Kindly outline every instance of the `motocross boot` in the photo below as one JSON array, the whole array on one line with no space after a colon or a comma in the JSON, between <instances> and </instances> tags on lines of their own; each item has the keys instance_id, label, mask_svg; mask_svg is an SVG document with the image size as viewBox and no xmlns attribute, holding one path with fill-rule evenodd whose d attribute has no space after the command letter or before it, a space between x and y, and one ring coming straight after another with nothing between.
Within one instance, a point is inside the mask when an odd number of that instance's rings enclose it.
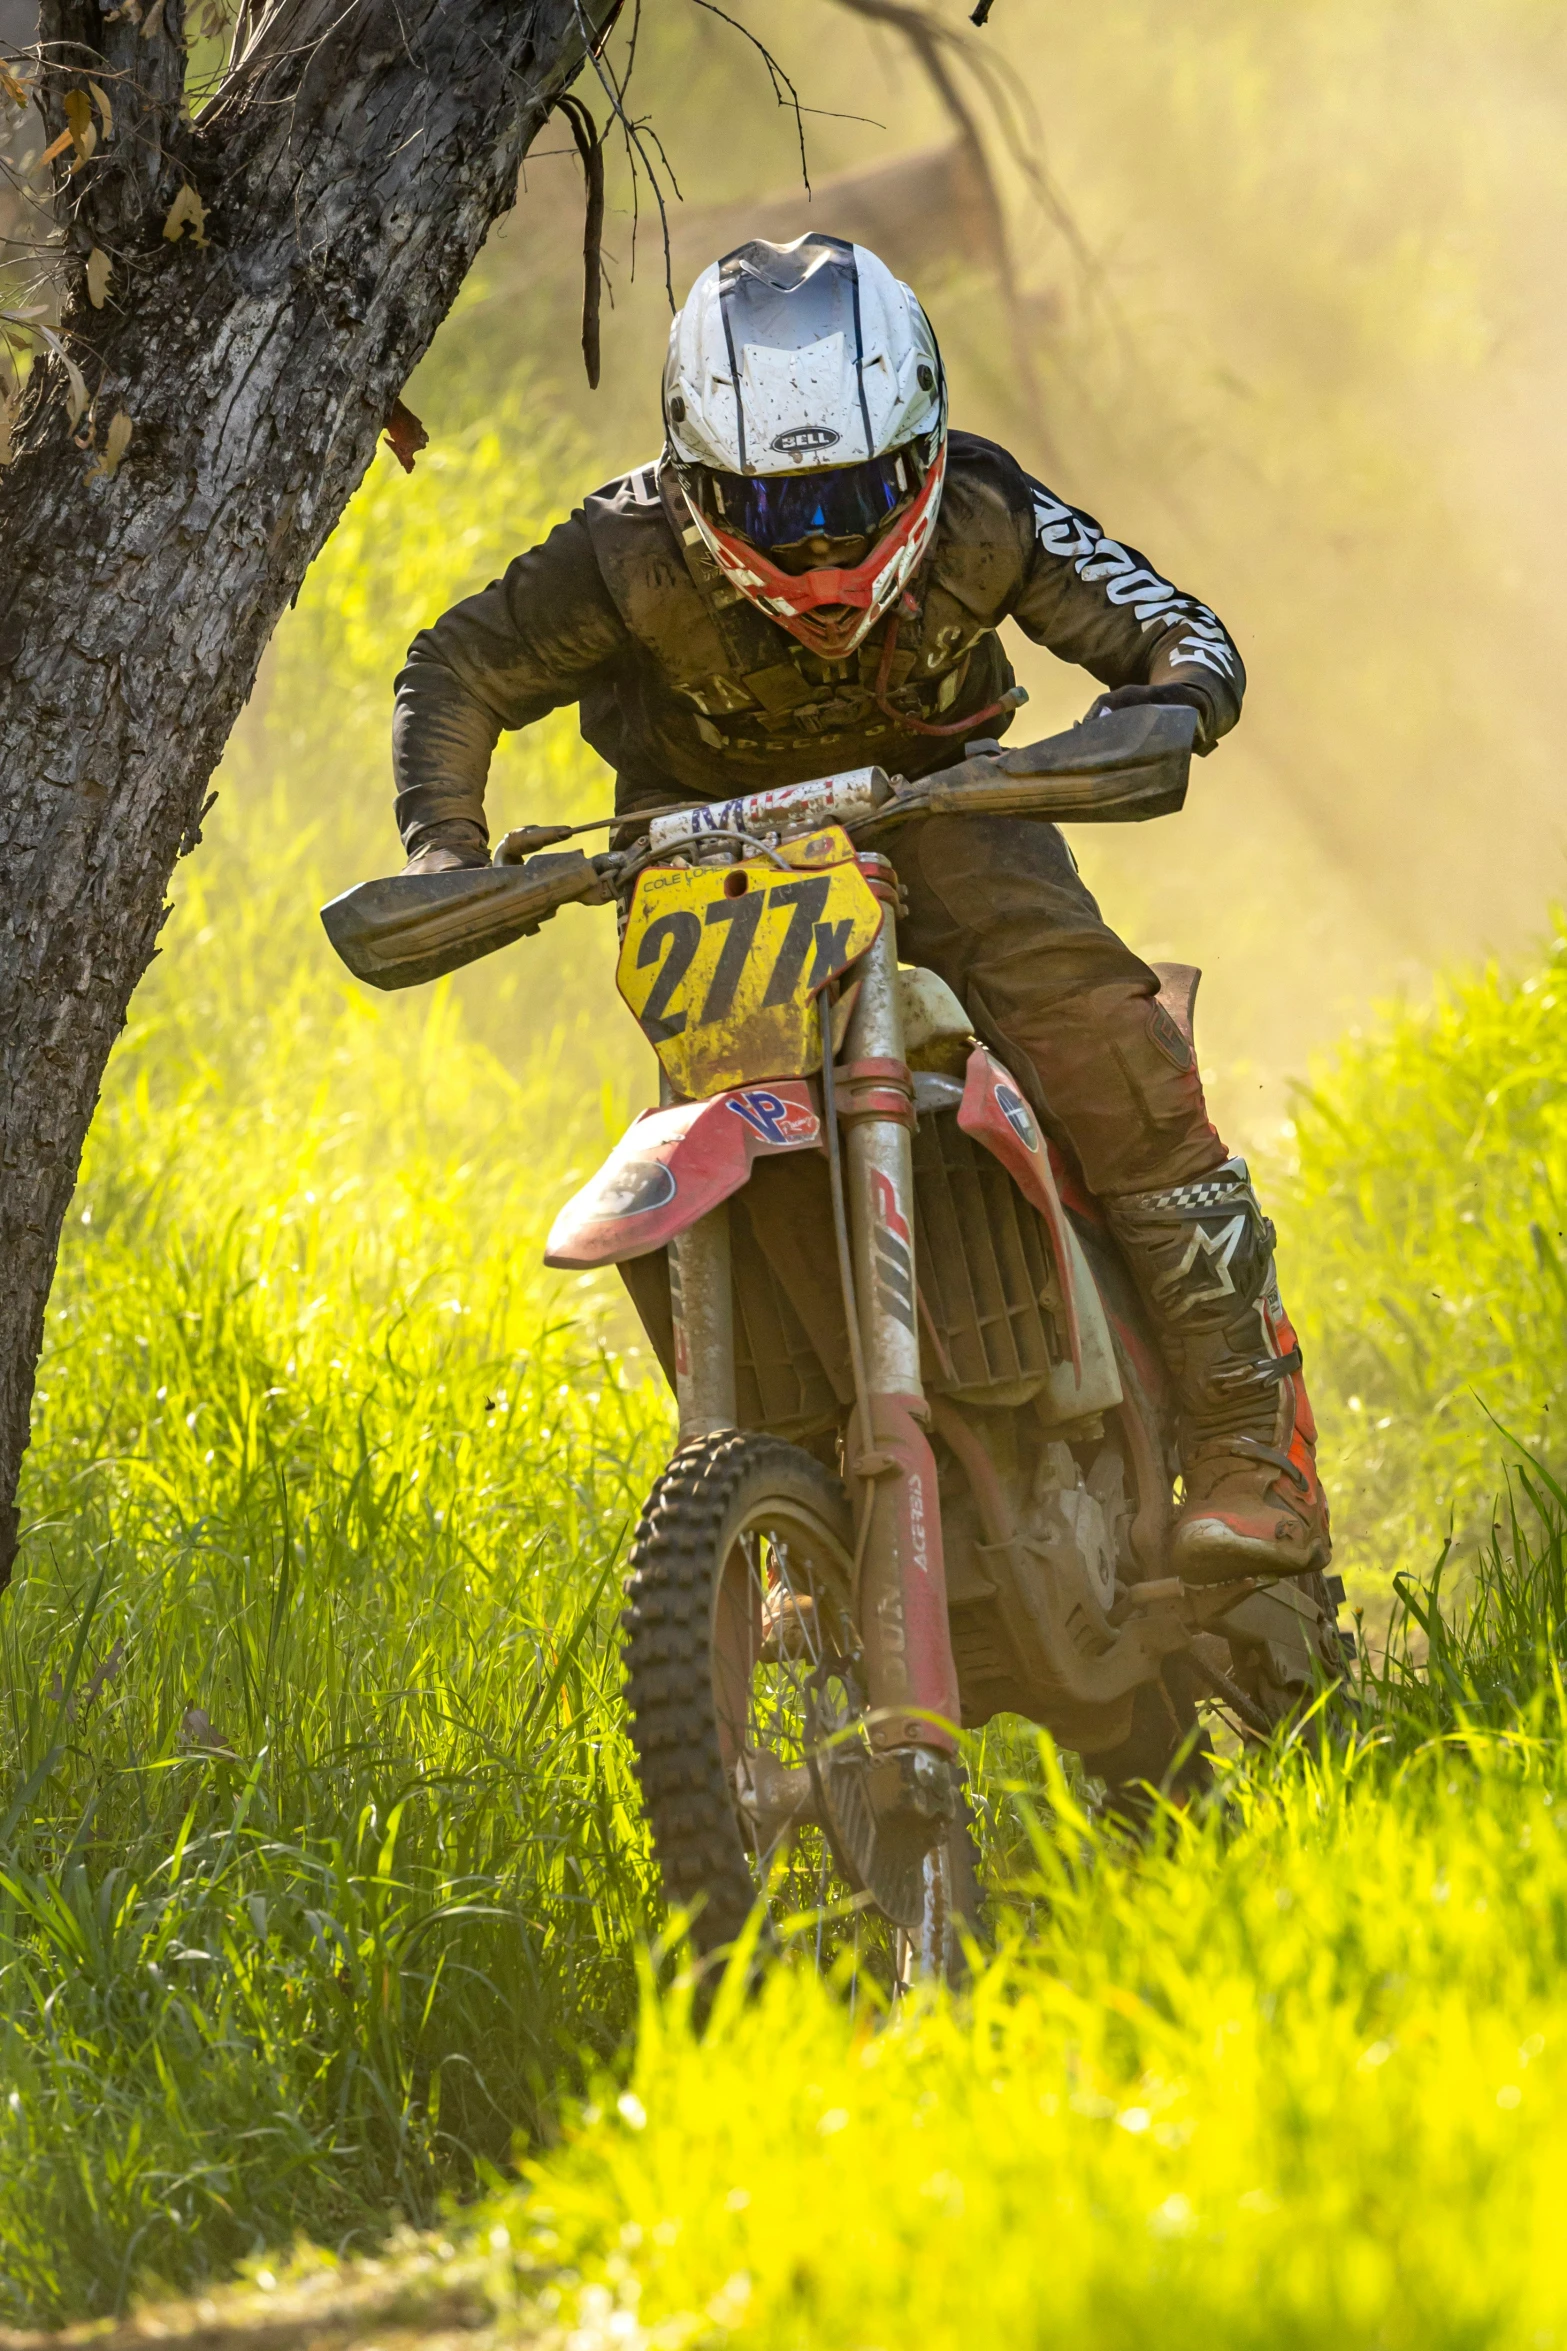
<instances>
[{"instance_id":1,"label":"motocross boot","mask_svg":"<svg viewBox=\"0 0 1567 2351\"><path fill-rule=\"evenodd\" d=\"M1253 1575L1302 1574L1326 1567L1331 1551L1328 1507L1315 1471L1315 1422L1303 1382L1300 1346L1280 1300L1273 1259L1274 1228L1262 1214L1244 1160L1233 1158L1194 1181L1104 1202L1112 1229L1148 1308L1178 1394L1185 1498L1172 1535L1171 1568L1189 1583L1215 1583Z\"/></svg>"}]
</instances>

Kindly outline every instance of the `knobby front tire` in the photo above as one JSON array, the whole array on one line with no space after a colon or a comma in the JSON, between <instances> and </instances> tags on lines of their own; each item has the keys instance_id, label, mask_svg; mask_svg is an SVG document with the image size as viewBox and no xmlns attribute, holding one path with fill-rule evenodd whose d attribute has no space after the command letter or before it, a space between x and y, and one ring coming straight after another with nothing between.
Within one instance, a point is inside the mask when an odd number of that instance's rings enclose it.
<instances>
[{"instance_id":1,"label":"knobby front tire","mask_svg":"<svg viewBox=\"0 0 1567 2351\"><path fill-rule=\"evenodd\" d=\"M735 1942L761 1898L774 1928L790 1921L790 1942L813 1948L820 1965L875 1916L868 1895L852 1881L825 1828L820 1764L823 1740L862 1739L867 1702L859 1642L852 1619L853 1524L842 1484L811 1455L766 1434L728 1432L691 1443L675 1456L649 1497L634 1539L623 1624L627 1691L637 1768L667 1898L690 1915L693 1940L706 1953ZM976 1904L966 1815L950 1838L946 1866L956 1912L947 1965L960 1953L956 1920L971 1921ZM874 1923L892 1981L907 1974L907 1959L890 1921Z\"/></svg>"}]
</instances>

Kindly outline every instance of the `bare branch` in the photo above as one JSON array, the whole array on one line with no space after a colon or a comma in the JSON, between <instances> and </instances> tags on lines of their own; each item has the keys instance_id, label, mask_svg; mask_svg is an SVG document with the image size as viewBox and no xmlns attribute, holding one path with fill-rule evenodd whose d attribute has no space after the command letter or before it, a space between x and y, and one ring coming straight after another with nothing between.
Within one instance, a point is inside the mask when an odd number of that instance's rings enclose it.
<instances>
[{"instance_id":1,"label":"bare branch","mask_svg":"<svg viewBox=\"0 0 1567 2351\"><path fill-rule=\"evenodd\" d=\"M944 51L976 77L1007 152L1047 216L1069 246L1086 280L1101 287L1104 270L1040 159L1044 144L1043 128L1032 105L997 61L917 0L834 0L834 4L862 17L892 26L910 46L961 135L979 138L978 122L962 97L953 75L945 69ZM992 178L990 183L999 212L1000 197Z\"/></svg>"},{"instance_id":2,"label":"bare branch","mask_svg":"<svg viewBox=\"0 0 1567 2351\"><path fill-rule=\"evenodd\" d=\"M645 172L659 210L663 251L666 294L672 312L675 307L672 278L672 255L667 207L657 172L660 164L668 175L672 194L680 201L679 186L656 132L648 122L631 117L624 102L635 60L635 34L640 14L638 8L626 72L617 79L608 60L603 38L595 45L589 36L581 0L572 0L591 63L621 129L632 174L633 216L633 272L638 218L639 169ZM644 140L645 132L657 150L656 163Z\"/></svg>"},{"instance_id":3,"label":"bare branch","mask_svg":"<svg viewBox=\"0 0 1567 2351\"><path fill-rule=\"evenodd\" d=\"M811 187L806 147L802 104L795 84L764 42L713 0L692 0L697 7L718 17L749 42L762 58L777 103L790 109L794 116L798 141L802 179L808 195Z\"/></svg>"},{"instance_id":4,"label":"bare branch","mask_svg":"<svg viewBox=\"0 0 1567 2351\"><path fill-rule=\"evenodd\" d=\"M559 99L557 110L565 115L571 127L584 168L586 191L584 234L584 294L582 336L582 349L590 389L598 389L601 369L600 308L603 275L602 238L605 197L603 138L584 102L569 94Z\"/></svg>"}]
</instances>

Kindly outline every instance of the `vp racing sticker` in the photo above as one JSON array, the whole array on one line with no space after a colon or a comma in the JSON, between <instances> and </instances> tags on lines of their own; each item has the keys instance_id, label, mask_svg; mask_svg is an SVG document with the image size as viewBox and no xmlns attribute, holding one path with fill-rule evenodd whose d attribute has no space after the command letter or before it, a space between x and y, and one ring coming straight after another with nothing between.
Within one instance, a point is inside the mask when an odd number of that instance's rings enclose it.
<instances>
[{"instance_id":1,"label":"vp racing sticker","mask_svg":"<svg viewBox=\"0 0 1567 2351\"><path fill-rule=\"evenodd\" d=\"M813 1143L820 1133L820 1121L812 1111L764 1089L749 1089L729 1096L727 1105L762 1141L775 1145Z\"/></svg>"}]
</instances>

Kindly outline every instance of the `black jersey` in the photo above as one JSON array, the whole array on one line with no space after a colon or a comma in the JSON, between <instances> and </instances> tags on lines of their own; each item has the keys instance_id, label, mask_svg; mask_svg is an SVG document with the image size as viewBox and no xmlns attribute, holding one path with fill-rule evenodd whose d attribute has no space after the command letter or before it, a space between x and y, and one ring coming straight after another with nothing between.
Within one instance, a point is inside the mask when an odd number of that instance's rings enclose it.
<instances>
[{"instance_id":1,"label":"black jersey","mask_svg":"<svg viewBox=\"0 0 1567 2351\"><path fill-rule=\"evenodd\" d=\"M397 683L394 740L398 822L409 848L452 819L480 824L489 762L500 731L528 726L561 705L578 704L582 734L615 771L621 813L679 800L730 797L873 762L912 778L961 757L963 718L992 706L1014 681L997 629L1004 619L1108 687L1164 683L1192 689L1200 708L1199 749L1208 749L1238 718L1246 677L1234 642L1210 609L1168 582L1146 558L1028 476L1008 452L978 436L954 430L933 548L896 613L898 638L882 709L875 690L889 619L843 663L818 658L727 584L690 521L671 469L654 462L602 488L486 589L460 602L415 639ZM960 729L946 738L920 733L905 717ZM982 729L1003 732L1010 712Z\"/></svg>"}]
</instances>

